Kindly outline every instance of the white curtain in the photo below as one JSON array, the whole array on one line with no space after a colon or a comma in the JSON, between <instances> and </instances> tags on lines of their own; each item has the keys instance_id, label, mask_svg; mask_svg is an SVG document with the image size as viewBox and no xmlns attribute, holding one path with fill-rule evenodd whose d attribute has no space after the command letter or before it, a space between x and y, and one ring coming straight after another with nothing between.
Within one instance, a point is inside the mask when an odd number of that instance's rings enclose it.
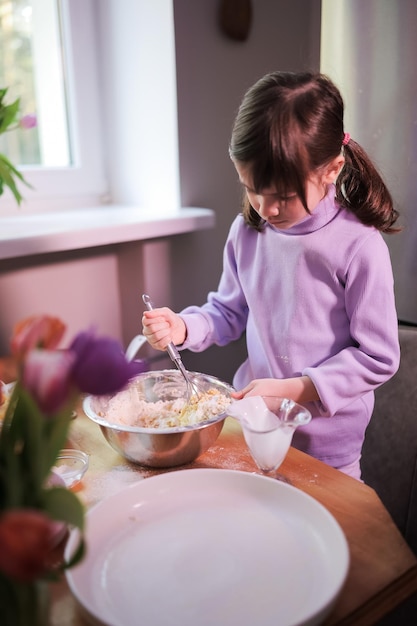
<instances>
[{"instance_id":1,"label":"white curtain","mask_svg":"<svg viewBox=\"0 0 417 626\"><path fill-rule=\"evenodd\" d=\"M417 323L417 30L417 2L410 0L322 0L321 70L332 78L341 90L346 106L345 130L362 145L374 161L389 187L401 216L404 232L386 237L393 262L398 313L400 320Z\"/></svg>"}]
</instances>

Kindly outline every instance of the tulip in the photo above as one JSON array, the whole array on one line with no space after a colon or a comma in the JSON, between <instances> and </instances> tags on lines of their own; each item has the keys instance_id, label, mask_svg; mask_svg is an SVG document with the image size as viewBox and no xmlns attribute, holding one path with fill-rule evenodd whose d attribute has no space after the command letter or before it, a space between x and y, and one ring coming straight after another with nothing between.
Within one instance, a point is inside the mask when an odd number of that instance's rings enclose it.
<instances>
[{"instance_id":1,"label":"tulip","mask_svg":"<svg viewBox=\"0 0 417 626\"><path fill-rule=\"evenodd\" d=\"M22 321L15 325L11 342L11 353L21 362L28 352L36 348L53 349L57 347L63 336L66 329L65 324L58 318L45 315L40 316L32 316Z\"/></svg>"},{"instance_id":2,"label":"tulip","mask_svg":"<svg viewBox=\"0 0 417 626\"><path fill-rule=\"evenodd\" d=\"M33 128L37 126L37 118L35 114L26 114L21 118L19 122L19 126L23 129L27 130Z\"/></svg>"},{"instance_id":3,"label":"tulip","mask_svg":"<svg viewBox=\"0 0 417 626\"><path fill-rule=\"evenodd\" d=\"M114 393L125 387L130 379L144 371L144 364L134 361L127 361L121 345L117 340L108 337L97 338L92 331L84 331L77 335L70 347L76 356L72 374L73 379L78 389L82 392L98 395Z\"/></svg>"},{"instance_id":4,"label":"tulip","mask_svg":"<svg viewBox=\"0 0 417 626\"><path fill-rule=\"evenodd\" d=\"M72 395L74 389L71 378L71 374L75 359L75 355L68 351L32 350L27 354L24 365L22 382L23 386L31 395L42 412L47 416L49 416L57 412L65 405Z\"/></svg>"},{"instance_id":5,"label":"tulip","mask_svg":"<svg viewBox=\"0 0 417 626\"><path fill-rule=\"evenodd\" d=\"M56 530L56 524L47 516L39 511L30 509L14 509L5 512L0 518L0 570L7 576L21 582L31 582L44 574L47 567L47 559Z\"/></svg>"},{"instance_id":6,"label":"tulip","mask_svg":"<svg viewBox=\"0 0 417 626\"><path fill-rule=\"evenodd\" d=\"M20 104L19 98L9 104L4 103L8 89L3 87L0 91L0 134L18 129L30 129L37 125L37 121L36 116L32 114L23 116L20 120L18 119ZM20 172L5 155L0 154L0 197L8 186L18 205L20 205L23 198L18 188L20 182L31 188L31 186Z\"/></svg>"}]
</instances>

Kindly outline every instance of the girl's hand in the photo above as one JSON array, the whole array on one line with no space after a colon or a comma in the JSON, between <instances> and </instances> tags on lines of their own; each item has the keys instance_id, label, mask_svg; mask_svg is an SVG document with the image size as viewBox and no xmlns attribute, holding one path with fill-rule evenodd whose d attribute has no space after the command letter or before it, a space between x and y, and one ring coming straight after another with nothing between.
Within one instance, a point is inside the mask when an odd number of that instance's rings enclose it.
<instances>
[{"instance_id":1,"label":"girl's hand","mask_svg":"<svg viewBox=\"0 0 417 626\"><path fill-rule=\"evenodd\" d=\"M315 387L311 379L307 375L298 377L285 379L256 379L252 381L244 388L231 394L233 398L238 400L248 396L253 396L257 395L264 396L272 396L288 398L302 404L308 402L319 400L319 396Z\"/></svg>"},{"instance_id":2,"label":"girl's hand","mask_svg":"<svg viewBox=\"0 0 417 626\"><path fill-rule=\"evenodd\" d=\"M158 350L165 350L167 345L171 342L176 345L180 345L185 341L186 335L186 327L182 318L167 307L155 309L151 311L144 311L142 318L143 334L146 338L152 347Z\"/></svg>"},{"instance_id":3,"label":"girl's hand","mask_svg":"<svg viewBox=\"0 0 417 626\"><path fill-rule=\"evenodd\" d=\"M271 396L286 397L284 392L285 384L284 386L285 380L275 379L256 379L252 381L243 389L232 393L232 397L236 399L241 399L247 396Z\"/></svg>"}]
</instances>

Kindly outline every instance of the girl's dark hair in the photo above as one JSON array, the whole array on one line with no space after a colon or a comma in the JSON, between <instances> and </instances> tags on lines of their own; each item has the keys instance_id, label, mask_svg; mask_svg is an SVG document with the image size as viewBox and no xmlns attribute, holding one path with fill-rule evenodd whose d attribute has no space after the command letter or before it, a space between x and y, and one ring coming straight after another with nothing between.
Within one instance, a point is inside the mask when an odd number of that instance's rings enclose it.
<instances>
[{"instance_id":1,"label":"girl's dark hair","mask_svg":"<svg viewBox=\"0 0 417 626\"><path fill-rule=\"evenodd\" d=\"M249 165L254 189L260 191L273 185L282 196L289 192L297 193L306 211L310 213L306 199L306 183L310 174L324 167L340 154L345 135L343 125L344 104L340 92L328 77L319 73L305 72L301 73L275 72L263 77L248 90L240 106L233 127L229 150L232 160ZM382 232L389 233L399 230L393 226L398 215L387 187L368 156L358 143L351 139L344 147L345 163L336 181L336 198L338 202L356 215L364 224L373 226ZM264 222L246 199L242 212L247 223L258 230L262 229Z\"/></svg>"}]
</instances>

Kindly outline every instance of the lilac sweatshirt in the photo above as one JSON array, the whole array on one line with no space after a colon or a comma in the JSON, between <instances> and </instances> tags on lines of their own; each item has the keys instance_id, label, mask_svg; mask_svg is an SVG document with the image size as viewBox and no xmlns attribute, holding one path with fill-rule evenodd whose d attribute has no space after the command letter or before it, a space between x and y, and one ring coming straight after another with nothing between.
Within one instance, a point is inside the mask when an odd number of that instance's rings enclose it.
<instances>
[{"instance_id":1,"label":"lilac sweatshirt","mask_svg":"<svg viewBox=\"0 0 417 626\"><path fill-rule=\"evenodd\" d=\"M366 427L370 419L374 404L374 389L390 378L398 370L399 360L398 328L393 288L393 277L388 249L380 233L374 228L363 225L352 213L338 206L335 200L334 185L310 216L288 230L281 230L269 225L260 233L247 226L240 214L232 223L224 251L224 266L217 292L210 293L206 304L201 307L191 306L180 312L187 326L187 339L181 347L199 352L214 344L221 346L239 338L246 329L248 357L236 372L233 383L238 390L256 378L284 378L307 375L311 378L321 400L307 405L313 416L311 423L296 430L293 440L294 446L335 467L341 467L357 460L360 455Z\"/></svg>"}]
</instances>

